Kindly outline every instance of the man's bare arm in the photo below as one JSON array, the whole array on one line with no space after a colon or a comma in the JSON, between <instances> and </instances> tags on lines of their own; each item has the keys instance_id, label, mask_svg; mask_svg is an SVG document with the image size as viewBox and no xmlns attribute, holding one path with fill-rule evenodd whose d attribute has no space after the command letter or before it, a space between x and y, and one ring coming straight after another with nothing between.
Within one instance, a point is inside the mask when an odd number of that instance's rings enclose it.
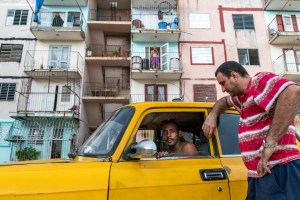
<instances>
[{"instance_id":1,"label":"man's bare arm","mask_svg":"<svg viewBox=\"0 0 300 200\"><path fill-rule=\"evenodd\" d=\"M300 87L297 85L290 85L278 96L277 102L275 106L275 110L272 123L268 134L266 138L266 142L270 144L274 144L278 142L286 132L288 129L288 127L294 119L295 116L300 105ZM267 163L270 158L272 154L281 149L280 145L273 148L264 148L261 154L261 158L258 164L257 169L258 175L262 176L267 173L271 173L270 169L267 167Z\"/></svg>"},{"instance_id":2,"label":"man's bare arm","mask_svg":"<svg viewBox=\"0 0 300 200\"><path fill-rule=\"evenodd\" d=\"M279 141L286 132L288 128L288 127L292 122L294 119L300 105L300 86L296 85L290 85L280 94L277 100L277 102L275 106L275 110L271 126L268 134L266 140L269 143L275 143Z\"/></svg>"},{"instance_id":3,"label":"man's bare arm","mask_svg":"<svg viewBox=\"0 0 300 200\"><path fill-rule=\"evenodd\" d=\"M233 106L233 105L229 99L230 97L229 95L218 100L215 104L212 110L209 114L207 118L203 124L202 128L204 135L208 138L210 138L214 132L215 129L217 125L217 119L220 114L224 112L228 109Z\"/></svg>"}]
</instances>

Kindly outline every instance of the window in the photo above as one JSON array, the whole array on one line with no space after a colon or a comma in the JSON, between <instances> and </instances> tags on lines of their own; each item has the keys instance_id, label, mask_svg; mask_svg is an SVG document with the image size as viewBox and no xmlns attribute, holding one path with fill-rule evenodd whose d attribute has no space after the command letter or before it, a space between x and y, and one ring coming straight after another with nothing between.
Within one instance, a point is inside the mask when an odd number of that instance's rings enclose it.
<instances>
[{"instance_id":1,"label":"window","mask_svg":"<svg viewBox=\"0 0 300 200\"><path fill-rule=\"evenodd\" d=\"M63 86L62 89L61 102L70 102L71 96L71 91L69 86Z\"/></svg>"},{"instance_id":2,"label":"window","mask_svg":"<svg viewBox=\"0 0 300 200\"><path fill-rule=\"evenodd\" d=\"M162 85L148 84L150 85L145 85L145 101L167 101L167 85Z\"/></svg>"},{"instance_id":3,"label":"window","mask_svg":"<svg viewBox=\"0 0 300 200\"><path fill-rule=\"evenodd\" d=\"M16 84L17 83L0 83L0 101L13 101L14 99Z\"/></svg>"},{"instance_id":4,"label":"window","mask_svg":"<svg viewBox=\"0 0 300 200\"><path fill-rule=\"evenodd\" d=\"M194 48L195 47L191 48L192 60L192 64L214 64L213 53L213 48L209 47L201 48L200 47Z\"/></svg>"},{"instance_id":5,"label":"window","mask_svg":"<svg viewBox=\"0 0 300 200\"><path fill-rule=\"evenodd\" d=\"M239 64L240 63L242 65L257 65L261 64L259 62L258 49L238 49Z\"/></svg>"},{"instance_id":6,"label":"window","mask_svg":"<svg viewBox=\"0 0 300 200\"><path fill-rule=\"evenodd\" d=\"M0 62L20 62L22 57L23 45L17 44L3 44L1 45L0 54Z\"/></svg>"},{"instance_id":7,"label":"window","mask_svg":"<svg viewBox=\"0 0 300 200\"><path fill-rule=\"evenodd\" d=\"M15 10L9 9L7 15L6 21L6 25L25 25L27 24L28 10Z\"/></svg>"},{"instance_id":8,"label":"window","mask_svg":"<svg viewBox=\"0 0 300 200\"><path fill-rule=\"evenodd\" d=\"M193 86L194 94L194 101L197 102L216 102L217 98L216 91L216 87L213 83L213 85L211 85L198 84Z\"/></svg>"},{"instance_id":9,"label":"window","mask_svg":"<svg viewBox=\"0 0 300 200\"><path fill-rule=\"evenodd\" d=\"M44 131L44 129L32 127L31 129L30 127L28 138L28 144L31 145L43 145Z\"/></svg>"},{"instance_id":10,"label":"window","mask_svg":"<svg viewBox=\"0 0 300 200\"><path fill-rule=\"evenodd\" d=\"M189 24L190 28L201 28L205 29L206 27L206 29L210 28L210 18L209 14L196 14L190 13L189 16Z\"/></svg>"},{"instance_id":11,"label":"window","mask_svg":"<svg viewBox=\"0 0 300 200\"><path fill-rule=\"evenodd\" d=\"M7 139L9 135L9 131L12 124L12 122L0 122L0 146L9 146L9 142L7 141L4 140Z\"/></svg>"},{"instance_id":12,"label":"window","mask_svg":"<svg viewBox=\"0 0 300 200\"><path fill-rule=\"evenodd\" d=\"M234 25L234 29L247 29L254 30L254 26L253 15L249 14L234 14L233 16L232 14Z\"/></svg>"},{"instance_id":13,"label":"window","mask_svg":"<svg viewBox=\"0 0 300 200\"><path fill-rule=\"evenodd\" d=\"M240 116L236 114L221 114L219 117L218 133L222 149L223 156L224 155L240 155L240 150L238 142L238 135L237 133Z\"/></svg>"}]
</instances>

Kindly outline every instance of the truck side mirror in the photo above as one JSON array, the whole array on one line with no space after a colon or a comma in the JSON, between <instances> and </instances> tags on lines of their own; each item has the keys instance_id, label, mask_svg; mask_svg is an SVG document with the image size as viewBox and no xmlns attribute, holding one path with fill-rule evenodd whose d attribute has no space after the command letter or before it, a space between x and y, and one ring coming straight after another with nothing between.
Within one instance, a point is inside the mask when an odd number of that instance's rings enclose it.
<instances>
[{"instance_id":1,"label":"truck side mirror","mask_svg":"<svg viewBox=\"0 0 300 200\"><path fill-rule=\"evenodd\" d=\"M133 154L129 154L128 157L134 159L138 159L148 157L154 157L157 152L157 147L155 143L153 141L146 139L147 140L143 140L137 144L130 147L132 149L130 150L135 150L135 153Z\"/></svg>"}]
</instances>

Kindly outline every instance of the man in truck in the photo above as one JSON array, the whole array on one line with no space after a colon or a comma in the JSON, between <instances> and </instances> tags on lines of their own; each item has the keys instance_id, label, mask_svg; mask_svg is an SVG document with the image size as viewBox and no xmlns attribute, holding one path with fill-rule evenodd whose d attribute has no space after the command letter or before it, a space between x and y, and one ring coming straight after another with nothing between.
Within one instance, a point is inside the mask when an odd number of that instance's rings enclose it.
<instances>
[{"instance_id":1,"label":"man in truck","mask_svg":"<svg viewBox=\"0 0 300 200\"><path fill-rule=\"evenodd\" d=\"M295 127L293 121L300 105L300 87L295 83L272 73L265 72L261 72L251 77L242 65L233 61L228 61L221 64L215 73L218 83L222 86L222 91L230 94L222 98L217 101L204 123L202 128L206 137L211 137L217 125L217 119L220 114L233 106L240 112L240 119L238 131L239 144L244 163L248 170L248 186L247 199L256 200L270 199L277 200L287 199L292 200L299 199L300 187L300 153L297 148Z\"/></svg>"}]
</instances>

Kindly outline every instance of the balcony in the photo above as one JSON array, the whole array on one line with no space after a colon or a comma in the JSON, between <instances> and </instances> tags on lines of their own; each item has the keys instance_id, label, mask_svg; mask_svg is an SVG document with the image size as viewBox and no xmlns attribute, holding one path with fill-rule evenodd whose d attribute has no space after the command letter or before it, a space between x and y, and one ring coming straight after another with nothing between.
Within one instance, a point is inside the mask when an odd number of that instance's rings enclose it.
<instances>
[{"instance_id":1,"label":"balcony","mask_svg":"<svg viewBox=\"0 0 300 200\"><path fill-rule=\"evenodd\" d=\"M180 99L181 101L182 96L179 94L131 94L130 97L130 103L143 102L160 102L175 101Z\"/></svg>"},{"instance_id":2,"label":"balcony","mask_svg":"<svg viewBox=\"0 0 300 200\"><path fill-rule=\"evenodd\" d=\"M61 49L54 48L49 51L45 50L45 51L41 50L31 51L31 50L26 52L24 66L24 72L30 76L38 78L49 77L70 77L76 79L81 78L82 70L84 65L84 61L80 53L75 51L65 51Z\"/></svg>"},{"instance_id":3,"label":"balcony","mask_svg":"<svg viewBox=\"0 0 300 200\"><path fill-rule=\"evenodd\" d=\"M37 92L21 93L19 96L17 110L18 116L22 116L22 114L25 116L51 116L55 117L60 116L70 116L79 115L80 107L80 101L79 96L71 92L65 93L61 93L55 92L49 93L41 92Z\"/></svg>"},{"instance_id":4,"label":"balcony","mask_svg":"<svg viewBox=\"0 0 300 200\"><path fill-rule=\"evenodd\" d=\"M134 52L132 53L131 62L131 75L132 79L136 79L167 80L179 80L182 74L182 69L180 65L180 62L178 52L160 52L158 57L156 61L151 57L151 53L149 52Z\"/></svg>"},{"instance_id":5,"label":"balcony","mask_svg":"<svg viewBox=\"0 0 300 200\"><path fill-rule=\"evenodd\" d=\"M91 28L99 29L105 32L130 33L131 21L131 10L129 9L97 9L99 10L94 9L90 9L89 14L88 26Z\"/></svg>"},{"instance_id":6,"label":"balcony","mask_svg":"<svg viewBox=\"0 0 300 200\"><path fill-rule=\"evenodd\" d=\"M300 63L293 54L288 54L286 53L277 58L273 63L273 69L275 73L283 77L293 81L296 82L300 82Z\"/></svg>"},{"instance_id":7,"label":"balcony","mask_svg":"<svg viewBox=\"0 0 300 200\"><path fill-rule=\"evenodd\" d=\"M91 44L87 46L86 54L86 58L85 58L87 63L93 63L100 64L103 66L129 66L130 64L130 50L129 52L130 47L129 46L119 45L95 45Z\"/></svg>"},{"instance_id":8,"label":"balcony","mask_svg":"<svg viewBox=\"0 0 300 200\"><path fill-rule=\"evenodd\" d=\"M106 77L104 81L104 83L98 82L87 82L84 84L83 101L87 102L108 103L122 103L124 104L129 103L129 90L125 87L128 87L121 84L122 82L121 78L115 77Z\"/></svg>"},{"instance_id":9,"label":"balcony","mask_svg":"<svg viewBox=\"0 0 300 200\"><path fill-rule=\"evenodd\" d=\"M297 23L293 23L295 20L295 22L300 20L300 17L291 16L285 15L287 16L278 15L278 16L274 18L268 26L269 42L270 44L275 45L288 44L292 44L299 43L299 39L300 35L299 28L298 29Z\"/></svg>"},{"instance_id":10,"label":"balcony","mask_svg":"<svg viewBox=\"0 0 300 200\"><path fill-rule=\"evenodd\" d=\"M157 14L133 14L132 17L132 28L131 32L133 36L133 41L136 42L178 42L180 36L179 23L179 15L176 14L168 15L163 16L163 18Z\"/></svg>"},{"instance_id":11,"label":"balcony","mask_svg":"<svg viewBox=\"0 0 300 200\"><path fill-rule=\"evenodd\" d=\"M77 6L75 7L80 6L86 6L87 4L87 0L75 0L77 1L71 0L44 0L43 5L46 6Z\"/></svg>"},{"instance_id":12,"label":"balcony","mask_svg":"<svg viewBox=\"0 0 300 200\"><path fill-rule=\"evenodd\" d=\"M81 41L85 40L86 24L85 18L83 16L80 12L39 12L38 17L38 22L32 22L30 27L31 31L35 36L39 40L64 40Z\"/></svg>"},{"instance_id":13,"label":"balcony","mask_svg":"<svg viewBox=\"0 0 300 200\"><path fill-rule=\"evenodd\" d=\"M294 0L264 0L265 6L264 4L264 9L266 10L275 11L273 10L284 11L295 11L300 10L300 1Z\"/></svg>"}]
</instances>

